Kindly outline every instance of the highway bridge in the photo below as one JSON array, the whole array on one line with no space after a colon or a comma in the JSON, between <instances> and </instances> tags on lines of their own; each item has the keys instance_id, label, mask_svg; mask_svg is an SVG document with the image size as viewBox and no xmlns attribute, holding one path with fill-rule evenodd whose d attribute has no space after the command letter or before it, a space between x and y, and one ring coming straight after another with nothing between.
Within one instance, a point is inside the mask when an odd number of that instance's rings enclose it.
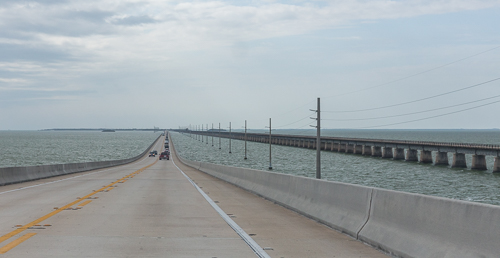
<instances>
[{"instance_id":1,"label":"highway bridge","mask_svg":"<svg viewBox=\"0 0 500 258\"><path fill-rule=\"evenodd\" d=\"M208 257L212 258L231 257L389 257L383 253L350 236L343 234L312 219L181 163L173 151L171 160L160 160L147 156L148 149L134 161L127 164L96 169L82 165L69 166L38 167L17 173L6 169L0 172L0 182L4 182L0 189L0 257ZM54 173L57 169L70 173L36 180L37 175ZM164 138L160 137L152 146L151 150L162 151ZM85 170L82 172L72 171L71 167Z\"/></svg>"}]
</instances>

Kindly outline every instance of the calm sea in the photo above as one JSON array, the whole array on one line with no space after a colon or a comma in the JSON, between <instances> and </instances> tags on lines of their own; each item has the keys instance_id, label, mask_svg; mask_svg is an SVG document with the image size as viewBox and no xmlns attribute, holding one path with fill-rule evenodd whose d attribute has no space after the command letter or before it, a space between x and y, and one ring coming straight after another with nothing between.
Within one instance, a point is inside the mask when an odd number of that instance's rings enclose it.
<instances>
[{"instance_id":1,"label":"calm sea","mask_svg":"<svg viewBox=\"0 0 500 258\"><path fill-rule=\"evenodd\" d=\"M13 167L57 164L126 159L140 154L157 138L160 133L147 132L143 131L119 131L112 133L105 133L98 131L0 131L0 167Z\"/></svg>"},{"instance_id":2,"label":"calm sea","mask_svg":"<svg viewBox=\"0 0 500 258\"><path fill-rule=\"evenodd\" d=\"M446 167L369 157L357 155L324 151L321 155L323 179L408 192L500 205L500 175L487 171L473 171L469 169L453 169ZM231 154L229 154L229 139L221 139L219 148L219 139L214 136L212 147L212 137L204 138L204 142L179 133L172 133L172 138L179 153L186 158L193 160L233 166L265 170L269 167L269 144L247 142L247 160L244 160L244 141L231 140ZM344 137L411 140L471 143L500 144L500 130L324 130L321 135ZM272 162L273 172L289 174L307 177L315 177L316 162L315 150L273 145L272 150ZM314 135L314 130L301 131L297 130L275 130L272 134L291 134ZM487 164L490 169L493 164L493 157L487 157ZM471 156L467 155L469 167L471 162ZM451 160L451 152L449 158Z\"/></svg>"}]
</instances>

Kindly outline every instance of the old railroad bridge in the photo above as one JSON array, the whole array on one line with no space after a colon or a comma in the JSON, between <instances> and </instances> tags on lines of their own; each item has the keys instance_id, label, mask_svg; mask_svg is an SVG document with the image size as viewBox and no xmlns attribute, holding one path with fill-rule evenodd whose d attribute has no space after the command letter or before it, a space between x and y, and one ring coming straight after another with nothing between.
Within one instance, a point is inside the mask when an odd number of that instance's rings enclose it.
<instances>
[{"instance_id":1,"label":"old railroad bridge","mask_svg":"<svg viewBox=\"0 0 500 258\"><path fill-rule=\"evenodd\" d=\"M470 168L476 170L487 170L486 160L486 156L495 156L493 172L500 172L500 145L437 142L393 140L353 138L331 137L321 137L321 150L328 151L349 153L398 160L403 160L424 163L432 163L436 165L450 166L448 153L452 153L452 157L451 168L467 168L466 154L472 154L472 161ZM289 135L277 134L251 133L220 131L212 131L174 130L175 131L199 135L234 139L265 143L272 142L270 144L313 149L316 149L316 136ZM433 160L433 151L436 157Z\"/></svg>"}]
</instances>

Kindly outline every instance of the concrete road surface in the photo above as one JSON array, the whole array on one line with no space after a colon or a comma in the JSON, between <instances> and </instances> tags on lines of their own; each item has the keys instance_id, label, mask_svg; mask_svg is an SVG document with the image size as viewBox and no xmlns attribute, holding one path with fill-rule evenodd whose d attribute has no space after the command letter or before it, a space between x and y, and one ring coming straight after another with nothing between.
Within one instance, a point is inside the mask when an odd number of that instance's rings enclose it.
<instances>
[{"instance_id":1,"label":"concrete road surface","mask_svg":"<svg viewBox=\"0 0 500 258\"><path fill-rule=\"evenodd\" d=\"M146 157L128 165L0 187L0 257L209 257L259 257L246 241L219 214L185 176L189 176L222 211L267 255L271 257L388 257L382 253L351 238L289 210L181 164L175 157L168 161L150 157ZM163 138L152 148L161 152Z\"/></svg>"}]
</instances>

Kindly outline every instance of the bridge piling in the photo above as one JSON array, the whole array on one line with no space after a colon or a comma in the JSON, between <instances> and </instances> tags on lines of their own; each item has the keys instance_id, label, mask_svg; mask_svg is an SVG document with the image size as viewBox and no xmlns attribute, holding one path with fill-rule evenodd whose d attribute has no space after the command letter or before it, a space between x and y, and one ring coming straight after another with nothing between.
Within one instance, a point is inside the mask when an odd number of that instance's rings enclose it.
<instances>
[{"instance_id":1,"label":"bridge piling","mask_svg":"<svg viewBox=\"0 0 500 258\"><path fill-rule=\"evenodd\" d=\"M371 156L372 154L372 147L368 145L363 145L362 150L362 155L367 156Z\"/></svg>"},{"instance_id":2,"label":"bridge piling","mask_svg":"<svg viewBox=\"0 0 500 258\"><path fill-rule=\"evenodd\" d=\"M373 146L372 149L372 156L375 157L382 157L382 152L381 147L375 146Z\"/></svg>"},{"instance_id":3,"label":"bridge piling","mask_svg":"<svg viewBox=\"0 0 500 258\"><path fill-rule=\"evenodd\" d=\"M479 155L476 154L472 155L472 162L471 169L476 170L487 170L485 155Z\"/></svg>"},{"instance_id":4,"label":"bridge piling","mask_svg":"<svg viewBox=\"0 0 500 258\"><path fill-rule=\"evenodd\" d=\"M360 145L354 145L354 154L362 154L362 147L364 146Z\"/></svg>"},{"instance_id":5,"label":"bridge piling","mask_svg":"<svg viewBox=\"0 0 500 258\"><path fill-rule=\"evenodd\" d=\"M431 163L433 162L432 157L432 153L431 151L421 150L420 153L420 158L419 162L424 164Z\"/></svg>"},{"instance_id":6,"label":"bridge piling","mask_svg":"<svg viewBox=\"0 0 500 258\"><path fill-rule=\"evenodd\" d=\"M465 155L464 153L455 153L457 152L453 153L453 159L451 167L454 168L467 168L466 160Z\"/></svg>"},{"instance_id":7,"label":"bridge piling","mask_svg":"<svg viewBox=\"0 0 500 258\"><path fill-rule=\"evenodd\" d=\"M345 152L348 153L353 153L353 151L354 145L348 144L346 144L346 148Z\"/></svg>"},{"instance_id":8,"label":"bridge piling","mask_svg":"<svg viewBox=\"0 0 500 258\"><path fill-rule=\"evenodd\" d=\"M418 160L418 151L414 149L408 149L406 153L405 160L406 161L413 162L417 162Z\"/></svg>"},{"instance_id":9,"label":"bridge piling","mask_svg":"<svg viewBox=\"0 0 500 258\"><path fill-rule=\"evenodd\" d=\"M405 159L405 155L404 150L403 148L394 148L394 155L393 159L396 160L403 160Z\"/></svg>"},{"instance_id":10,"label":"bridge piling","mask_svg":"<svg viewBox=\"0 0 500 258\"><path fill-rule=\"evenodd\" d=\"M449 164L448 158L448 154L449 153L445 152L438 151L436 154L435 158L435 162L434 165L444 165L448 166Z\"/></svg>"},{"instance_id":11,"label":"bridge piling","mask_svg":"<svg viewBox=\"0 0 500 258\"><path fill-rule=\"evenodd\" d=\"M393 158L393 148L389 147L384 147L382 151L382 158Z\"/></svg>"},{"instance_id":12,"label":"bridge piling","mask_svg":"<svg viewBox=\"0 0 500 258\"><path fill-rule=\"evenodd\" d=\"M493 174L494 173L500 173L500 157L498 156L496 156L494 160Z\"/></svg>"}]
</instances>

